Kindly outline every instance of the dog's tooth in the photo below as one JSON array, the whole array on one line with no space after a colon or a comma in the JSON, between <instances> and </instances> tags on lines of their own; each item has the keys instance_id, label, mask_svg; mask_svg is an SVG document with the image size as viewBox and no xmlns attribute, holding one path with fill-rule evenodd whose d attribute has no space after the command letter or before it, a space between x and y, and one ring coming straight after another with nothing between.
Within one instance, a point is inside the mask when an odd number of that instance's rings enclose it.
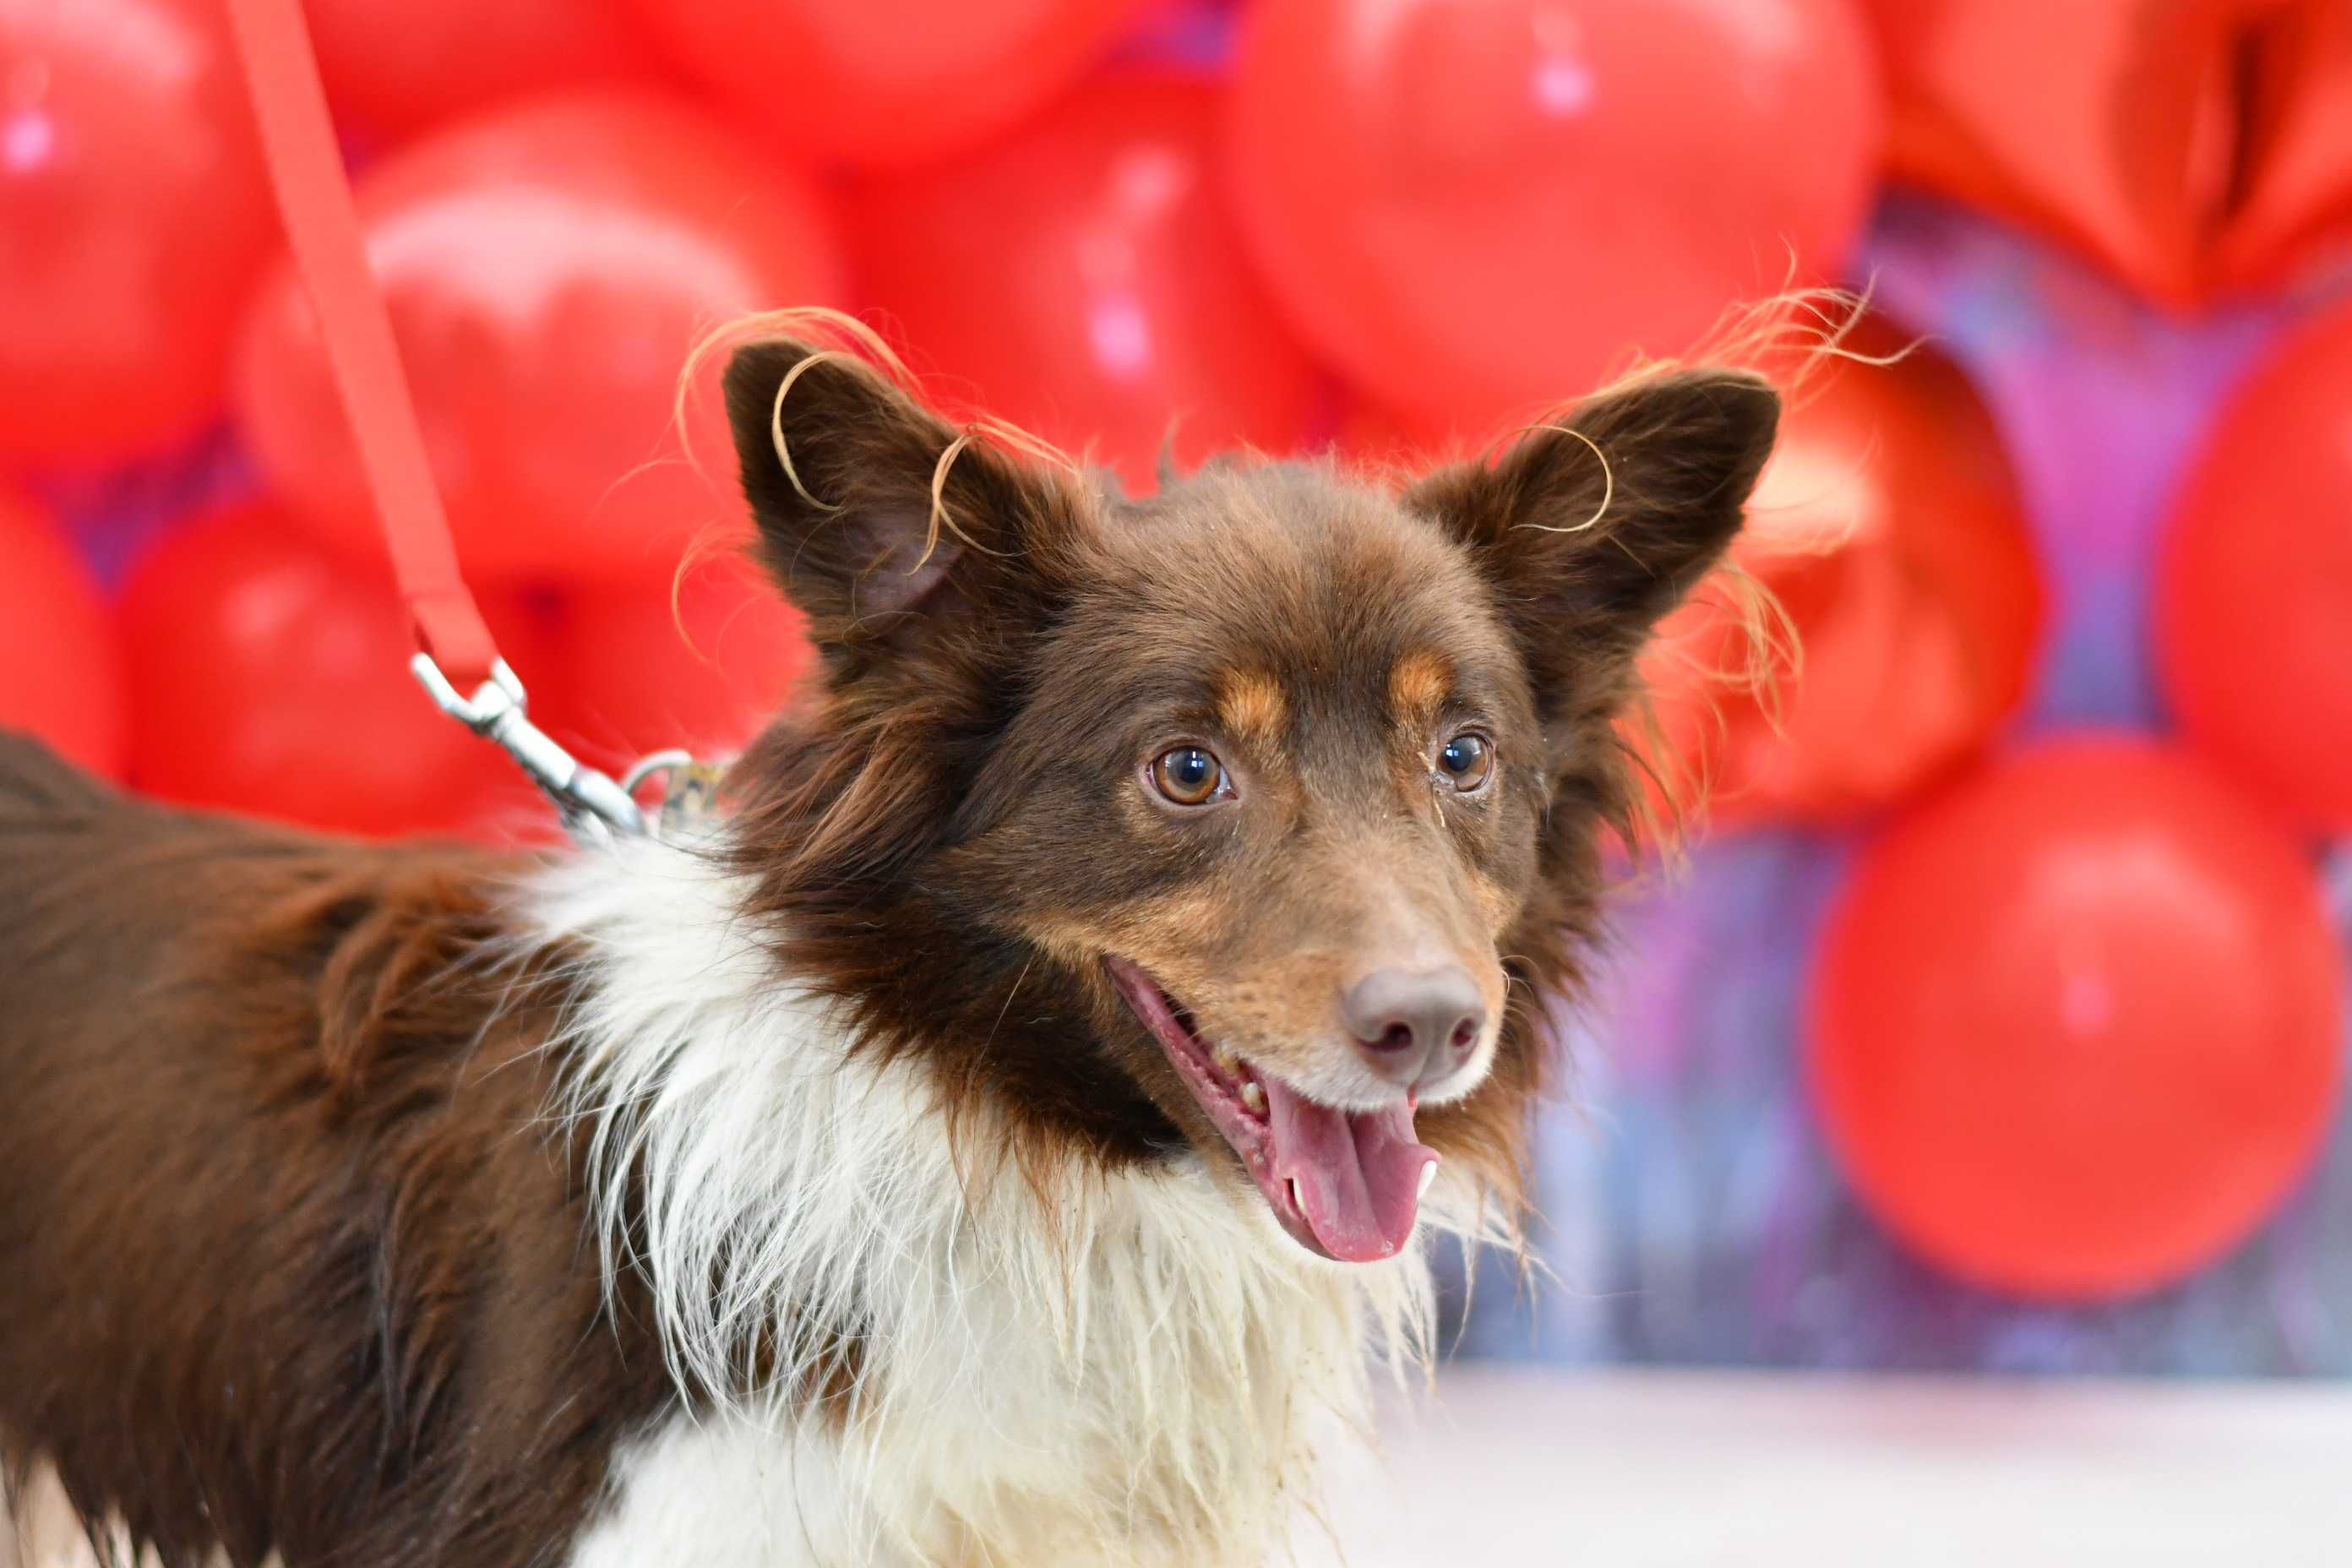
<instances>
[{"instance_id":1,"label":"dog's tooth","mask_svg":"<svg viewBox=\"0 0 2352 1568\"><path fill-rule=\"evenodd\" d=\"M1266 1110L1266 1100L1262 1086L1255 1080L1243 1082L1240 1098L1246 1108L1255 1114L1264 1115Z\"/></svg>"},{"instance_id":2,"label":"dog's tooth","mask_svg":"<svg viewBox=\"0 0 2352 1568\"><path fill-rule=\"evenodd\" d=\"M1297 1177L1287 1178L1287 1191L1289 1199L1294 1208L1303 1215L1303 1205Z\"/></svg>"},{"instance_id":3,"label":"dog's tooth","mask_svg":"<svg viewBox=\"0 0 2352 1568\"><path fill-rule=\"evenodd\" d=\"M1229 1077L1238 1076L1241 1064L1237 1053L1221 1042L1213 1049L1213 1060L1220 1070Z\"/></svg>"},{"instance_id":4,"label":"dog's tooth","mask_svg":"<svg viewBox=\"0 0 2352 1568\"><path fill-rule=\"evenodd\" d=\"M1435 1178L1439 1163L1434 1159L1424 1164L1418 1178L1417 1199L1425 1196Z\"/></svg>"}]
</instances>

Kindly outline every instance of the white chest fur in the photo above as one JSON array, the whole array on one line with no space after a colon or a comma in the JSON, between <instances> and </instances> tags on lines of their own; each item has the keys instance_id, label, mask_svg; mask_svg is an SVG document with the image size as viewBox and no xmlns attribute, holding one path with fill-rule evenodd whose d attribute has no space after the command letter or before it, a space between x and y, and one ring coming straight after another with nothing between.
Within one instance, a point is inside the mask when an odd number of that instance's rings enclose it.
<instances>
[{"instance_id":1,"label":"white chest fur","mask_svg":"<svg viewBox=\"0 0 2352 1568\"><path fill-rule=\"evenodd\" d=\"M574 1065L568 1105L593 1136L608 1268L620 1238L632 1168L641 1179L643 1251L673 1373L706 1414L650 1433L621 1457L611 1510L580 1545L572 1568L841 1563L1196 1565L1263 1562L1310 1488L1318 1446L1363 1417L1368 1343L1410 1356L1426 1336L1429 1285L1420 1257L1345 1268L1308 1258L1196 1161L1133 1175L1019 1171L988 1156L1003 1143L970 1122L951 1142L919 1063L848 1058L824 1008L782 977L740 919L738 889L698 855L651 844L569 860L540 889L540 918L595 952L564 1050ZM848 1418L825 1420L741 1393L759 1342L809 1347L795 1370L819 1381L834 1339L806 1330L855 1336L856 1398Z\"/></svg>"}]
</instances>

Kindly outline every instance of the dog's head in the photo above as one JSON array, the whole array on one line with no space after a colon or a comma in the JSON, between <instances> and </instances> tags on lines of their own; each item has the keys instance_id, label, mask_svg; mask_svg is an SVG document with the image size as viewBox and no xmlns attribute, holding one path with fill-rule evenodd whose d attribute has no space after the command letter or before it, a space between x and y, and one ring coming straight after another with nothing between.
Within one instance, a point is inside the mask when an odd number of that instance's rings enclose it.
<instances>
[{"instance_id":1,"label":"dog's head","mask_svg":"<svg viewBox=\"0 0 2352 1568\"><path fill-rule=\"evenodd\" d=\"M1340 1260L1381 1258L1403 1248L1437 1160L1451 1158L1485 1186L1515 1192L1528 1110L1540 1081L1539 993L1573 988L1575 952L1594 926L1599 827L1627 817L1632 792L1614 722L1633 688L1633 659L1653 626L1728 544L1773 436L1779 403L1764 381L1722 370L1665 374L1599 397L1486 463L1445 468L1395 494L1307 464L1217 463L1142 501L945 425L860 359L777 341L740 350L726 377L745 486L770 567L810 620L824 685L808 715L779 723L740 766L741 855L793 963L840 999L874 1050L923 1054L953 1106L992 1103L1017 1141L1118 1163L1199 1156L1302 1246Z\"/></svg>"}]
</instances>

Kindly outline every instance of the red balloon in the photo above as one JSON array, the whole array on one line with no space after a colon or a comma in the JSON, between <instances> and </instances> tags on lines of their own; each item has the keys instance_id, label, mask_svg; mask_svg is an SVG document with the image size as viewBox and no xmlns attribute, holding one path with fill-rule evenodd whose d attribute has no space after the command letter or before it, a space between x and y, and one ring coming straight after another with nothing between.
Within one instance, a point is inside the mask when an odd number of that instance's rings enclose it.
<instances>
[{"instance_id":1,"label":"red balloon","mask_svg":"<svg viewBox=\"0 0 2352 1568\"><path fill-rule=\"evenodd\" d=\"M137 562L121 600L132 710L131 782L167 799L372 835L520 826L541 820L530 789L501 753L436 709L405 667L415 647L404 612L388 580L328 552L265 509L246 507L212 514L171 531ZM525 666L537 660L507 635L507 656ZM521 618L494 603L502 634Z\"/></svg>"},{"instance_id":2,"label":"red balloon","mask_svg":"<svg viewBox=\"0 0 2352 1568\"><path fill-rule=\"evenodd\" d=\"M2289 842L2192 760L2137 738L2086 737L2045 744L1995 764L1905 818L1864 856L1831 921L1811 995L1811 1069L1821 1118L1840 1162L1868 1206L1910 1245L1964 1279L2022 1295L2062 1300L2109 1299L2180 1279L2240 1241L2280 1203L2316 1153L2335 1111L2345 1008L2340 964L2314 874Z\"/></svg>"},{"instance_id":3,"label":"red balloon","mask_svg":"<svg viewBox=\"0 0 2352 1568\"><path fill-rule=\"evenodd\" d=\"M2262 57L2270 68L2255 79L2261 93L2250 123L2275 127L2255 150L2256 160L2246 178L2242 199L2221 233L2215 268L2220 287L2245 290L2277 286L2341 253L2352 232L2352 10L2323 0L2297 7L2294 26L2280 30L2284 47Z\"/></svg>"},{"instance_id":4,"label":"red balloon","mask_svg":"<svg viewBox=\"0 0 2352 1568\"><path fill-rule=\"evenodd\" d=\"M852 212L860 279L879 316L898 325L912 362L969 385L978 406L1116 468L1133 490L1150 489L1158 453L1171 436L1186 461L1239 444L1278 454L1295 449L1310 432L1325 390L1317 366L1295 343L1243 255L1214 175L1215 89L1186 79L1114 79L1086 89L1014 136L948 168L868 184Z\"/></svg>"},{"instance_id":5,"label":"red balloon","mask_svg":"<svg viewBox=\"0 0 2352 1568\"><path fill-rule=\"evenodd\" d=\"M2221 416L2186 481L2158 563L2152 605L2157 668L2165 696L2185 737L2277 810L2310 828L2352 834L2352 310L2340 307L2298 330L2246 381Z\"/></svg>"},{"instance_id":6,"label":"red balloon","mask_svg":"<svg viewBox=\"0 0 2352 1568\"><path fill-rule=\"evenodd\" d=\"M1605 0L1265 0L1245 14L1232 107L1231 168L1244 226L1277 294L1310 342L1380 401L1486 427L1587 390L1634 349L1676 354L1702 339L1729 304L1781 288L1793 253L1800 279L1834 276L1861 228L1876 170L1881 105L1867 39L1847 0L1680 0L1635 6Z\"/></svg>"},{"instance_id":7,"label":"red balloon","mask_svg":"<svg viewBox=\"0 0 2352 1568\"><path fill-rule=\"evenodd\" d=\"M2146 295L2171 305L2193 304L2206 290L2207 245L2261 173L2268 150L2253 130L2276 124L2271 81L2245 69L2250 44L2284 20L2279 0L1870 0L1885 47L1893 100L1888 162L1894 174L2074 242Z\"/></svg>"},{"instance_id":8,"label":"red balloon","mask_svg":"<svg viewBox=\"0 0 2352 1568\"><path fill-rule=\"evenodd\" d=\"M1139 7L1137 0L642 0L637 14L680 65L729 99L740 112L801 154L874 164L908 164L938 157L1013 124L1076 77Z\"/></svg>"},{"instance_id":9,"label":"red balloon","mask_svg":"<svg viewBox=\"0 0 2352 1568\"><path fill-rule=\"evenodd\" d=\"M561 87L617 81L647 74L644 46L610 0L304 0L323 81L340 118L347 118L380 137L403 139L428 127L510 99Z\"/></svg>"},{"instance_id":10,"label":"red balloon","mask_svg":"<svg viewBox=\"0 0 2352 1568\"><path fill-rule=\"evenodd\" d=\"M112 616L88 566L50 516L28 501L0 490L0 729L30 731L86 769L119 777L126 750L126 720L121 664Z\"/></svg>"},{"instance_id":11,"label":"red balloon","mask_svg":"<svg viewBox=\"0 0 2352 1568\"><path fill-rule=\"evenodd\" d=\"M220 406L233 321L274 230L266 182L216 0L0 0L0 455L51 461L108 460L168 445L202 426Z\"/></svg>"},{"instance_id":12,"label":"red balloon","mask_svg":"<svg viewBox=\"0 0 2352 1568\"><path fill-rule=\"evenodd\" d=\"M814 663L800 616L758 569L732 553L698 559L677 577L625 585L583 587L562 596L542 664L522 673L530 689L533 717L576 752L607 769L621 767L650 752L682 745L706 757L732 754L784 706Z\"/></svg>"},{"instance_id":13,"label":"red balloon","mask_svg":"<svg viewBox=\"0 0 2352 1568\"><path fill-rule=\"evenodd\" d=\"M1648 667L1665 734L1689 771L1712 781L1707 798L1717 822L1836 819L1902 798L1976 753L2024 698L2041 640L2042 595L2016 484L1990 416L1951 362L1922 346L1890 366L1843 362L1792 402L1777 451L1761 479L1733 561L1775 596L1798 636L1802 665L1764 694L1737 680L1755 651L1725 584L1706 586L1665 625ZM1885 351L1902 340L1871 332L1854 346Z\"/></svg>"},{"instance_id":14,"label":"red balloon","mask_svg":"<svg viewBox=\"0 0 2352 1568\"><path fill-rule=\"evenodd\" d=\"M841 269L828 218L806 184L761 159L694 111L651 95L593 91L533 101L423 141L370 170L358 192L372 260L383 282L461 558L476 581L667 572L689 541L740 517L717 396L698 395L689 410L692 449L707 474L683 460L672 425L677 378L689 351L710 328L750 311L839 300ZM306 293L282 265L266 286L247 323L236 382L239 415L260 464L320 537L371 560L380 555L373 516Z\"/></svg>"}]
</instances>

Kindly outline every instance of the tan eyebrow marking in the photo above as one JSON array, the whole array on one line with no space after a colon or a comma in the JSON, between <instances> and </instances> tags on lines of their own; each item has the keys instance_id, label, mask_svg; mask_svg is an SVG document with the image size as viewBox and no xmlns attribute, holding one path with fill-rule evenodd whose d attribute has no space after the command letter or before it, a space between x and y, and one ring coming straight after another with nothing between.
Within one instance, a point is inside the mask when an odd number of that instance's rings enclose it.
<instances>
[{"instance_id":1,"label":"tan eyebrow marking","mask_svg":"<svg viewBox=\"0 0 2352 1568\"><path fill-rule=\"evenodd\" d=\"M1279 742L1286 717L1286 707L1279 683L1263 672L1238 671L1227 673L1219 685L1218 714L1226 730L1268 746Z\"/></svg>"},{"instance_id":2,"label":"tan eyebrow marking","mask_svg":"<svg viewBox=\"0 0 2352 1568\"><path fill-rule=\"evenodd\" d=\"M1453 683L1450 664L1442 656L1423 650L1407 654L1392 667L1390 681L1390 702L1394 714L1407 725L1424 725L1433 720L1449 693Z\"/></svg>"}]
</instances>

